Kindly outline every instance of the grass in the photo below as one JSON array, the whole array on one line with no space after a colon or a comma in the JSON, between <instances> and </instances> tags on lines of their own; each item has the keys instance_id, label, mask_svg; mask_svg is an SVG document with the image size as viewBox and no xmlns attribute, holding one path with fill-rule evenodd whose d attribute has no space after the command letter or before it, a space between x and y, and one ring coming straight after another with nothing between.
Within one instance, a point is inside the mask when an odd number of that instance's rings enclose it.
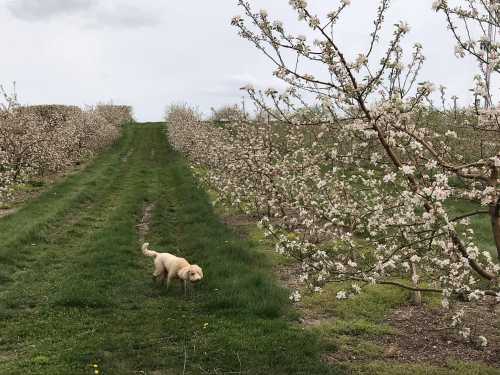
<instances>
[{"instance_id":1,"label":"grass","mask_svg":"<svg viewBox=\"0 0 500 375\"><path fill-rule=\"evenodd\" d=\"M212 210L207 194L198 188L183 160L170 149L165 138L163 124L127 125L120 141L81 172L71 176L13 214L0 220L0 373L8 375L25 374L93 374L95 363L103 374L218 374L229 373L264 374L335 374L343 371L319 361L324 345L317 333L305 331L291 322L293 315L287 299L288 292L277 286L272 275L272 259L255 249L255 240L244 241L222 224ZM151 281L152 263L140 253L136 228L145 202L155 202L153 221L147 238L153 249L172 250L203 266L206 278L187 299L178 284L168 291Z\"/></svg>"},{"instance_id":2,"label":"grass","mask_svg":"<svg viewBox=\"0 0 500 375\"><path fill-rule=\"evenodd\" d=\"M471 226L474 231L474 237L477 244L481 251L486 250L490 252L493 259L497 259L497 251L494 242L492 228L489 214L483 214L470 217ZM450 200L447 204L452 214L458 216L481 210L487 210L488 208L474 202L461 200Z\"/></svg>"}]
</instances>

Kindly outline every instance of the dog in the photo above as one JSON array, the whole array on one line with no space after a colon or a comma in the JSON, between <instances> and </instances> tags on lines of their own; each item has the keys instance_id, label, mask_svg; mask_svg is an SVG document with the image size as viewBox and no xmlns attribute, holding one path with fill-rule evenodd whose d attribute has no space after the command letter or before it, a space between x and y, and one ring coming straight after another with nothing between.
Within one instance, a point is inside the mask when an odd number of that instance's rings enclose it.
<instances>
[{"instance_id":1,"label":"dog","mask_svg":"<svg viewBox=\"0 0 500 375\"><path fill-rule=\"evenodd\" d=\"M159 253L149 249L149 243L145 242L142 246L142 251L145 256L152 257L154 258L154 269L153 278L163 283L167 279L167 290L169 287L172 279L176 278L183 281L185 295L187 292L188 282L196 283L203 279L203 271L197 264L191 265L186 259L178 257L168 253Z\"/></svg>"}]
</instances>

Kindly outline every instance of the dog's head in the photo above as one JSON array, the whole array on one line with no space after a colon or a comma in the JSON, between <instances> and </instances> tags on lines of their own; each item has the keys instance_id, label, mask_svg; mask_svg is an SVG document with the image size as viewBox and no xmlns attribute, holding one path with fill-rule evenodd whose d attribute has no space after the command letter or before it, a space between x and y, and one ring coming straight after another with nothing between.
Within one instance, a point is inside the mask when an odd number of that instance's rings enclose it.
<instances>
[{"instance_id":1,"label":"dog's head","mask_svg":"<svg viewBox=\"0 0 500 375\"><path fill-rule=\"evenodd\" d=\"M184 268L179 271L179 275L182 279L187 280L193 283L199 282L203 277L203 272L201 268L197 265L191 265L189 266Z\"/></svg>"}]
</instances>

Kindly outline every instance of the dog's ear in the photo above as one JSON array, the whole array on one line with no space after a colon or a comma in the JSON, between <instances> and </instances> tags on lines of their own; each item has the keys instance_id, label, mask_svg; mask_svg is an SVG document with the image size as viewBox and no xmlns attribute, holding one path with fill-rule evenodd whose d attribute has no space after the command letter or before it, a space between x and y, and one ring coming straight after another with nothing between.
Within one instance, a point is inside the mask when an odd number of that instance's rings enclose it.
<instances>
[{"instance_id":1,"label":"dog's ear","mask_svg":"<svg viewBox=\"0 0 500 375\"><path fill-rule=\"evenodd\" d=\"M189 275L190 267L188 266L183 268L178 271L178 277L184 280L189 280Z\"/></svg>"},{"instance_id":2,"label":"dog's ear","mask_svg":"<svg viewBox=\"0 0 500 375\"><path fill-rule=\"evenodd\" d=\"M193 267L199 274L202 278L204 277L202 269L198 265L194 264L196 265L192 265L192 269Z\"/></svg>"}]
</instances>

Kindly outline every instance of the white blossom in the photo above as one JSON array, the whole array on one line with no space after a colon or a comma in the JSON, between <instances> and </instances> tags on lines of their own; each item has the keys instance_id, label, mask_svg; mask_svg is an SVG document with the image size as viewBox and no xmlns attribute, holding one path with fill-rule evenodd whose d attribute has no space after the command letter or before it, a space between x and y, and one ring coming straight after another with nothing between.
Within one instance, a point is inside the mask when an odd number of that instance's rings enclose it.
<instances>
[{"instance_id":1,"label":"white blossom","mask_svg":"<svg viewBox=\"0 0 500 375\"><path fill-rule=\"evenodd\" d=\"M432 5L432 9L435 11L438 11L443 4L443 0L435 0Z\"/></svg>"},{"instance_id":2,"label":"white blossom","mask_svg":"<svg viewBox=\"0 0 500 375\"><path fill-rule=\"evenodd\" d=\"M296 290L290 295L289 299L293 302L296 303L301 301L302 297L299 291L297 290Z\"/></svg>"},{"instance_id":3,"label":"white blossom","mask_svg":"<svg viewBox=\"0 0 500 375\"><path fill-rule=\"evenodd\" d=\"M396 173L388 173L390 174L386 174L383 178L383 180L385 183L390 182L394 182L396 178Z\"/></svg>"},{"instance_id":4,"label":"white blossom","mask_svg":"<svg viewBox=\"0 0 500 375\"><path fill-rule=\"evenodd\" d=\"M488 345L488 340L483 336L478 336L479 345L482 347L487 347Z\"/></svg>"},{"instance_id":5,"label":"white blossom","mask_svg":"<svg viewBox=\"0 0 500 375\"><path fill-rule=\"evenodd\" d=\"M336 295L336 299L340 300L345 299L349 298L348 297L346 292L344 291L338 291Z\"/></svg>"},{"instance_id":6,"label":"white blossom","mask_svg":"<svg viewBox=\"0 0 500 375\"><path fill-rule=\"evenodd\" d=\"M407 175L412 175L414 173L415 169L415 167L407 165L403 165L401 169L404 174Z\"/></svg>"},{"instance_id":7,"label":"white blossom","mask_svg":"<svg viewBox=\"0 0 500 375\"><path fill-rule=\"evenodd\" d=\"M401 32L406 33L408 33L410 31L410 27L408 23L402 21L402 22L399 23L398 26Z\"/></svg>"}]
</instances>

